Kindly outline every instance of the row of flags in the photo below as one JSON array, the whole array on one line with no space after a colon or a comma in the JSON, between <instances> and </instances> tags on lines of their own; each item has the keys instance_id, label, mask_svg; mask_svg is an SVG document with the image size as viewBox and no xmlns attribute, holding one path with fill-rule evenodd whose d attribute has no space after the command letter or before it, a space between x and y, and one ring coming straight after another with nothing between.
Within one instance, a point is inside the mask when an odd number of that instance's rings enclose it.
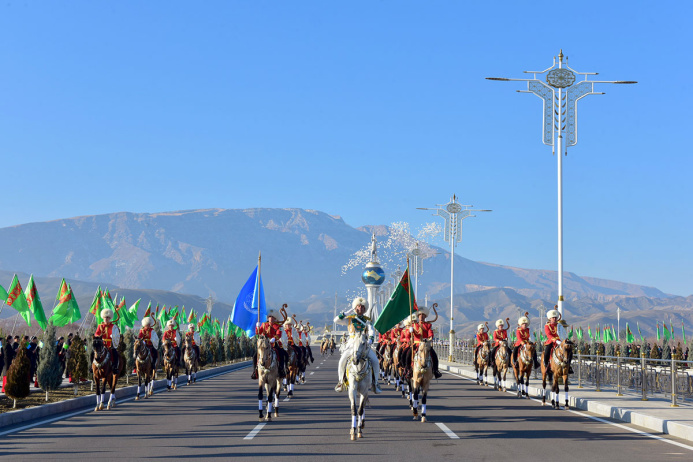
<instances>
[{"instance_id":1,"label":"row of flags","mask_svg":"<svg viewBox=\"0 0 693 462\"><path fill-rule=\"evenodd\" d=\"M122 333L127 328L133 328L135 324L145 317L152 317L157 319L161 326L165 326L169 320L173 320L178 324L185 322L196 325L200 334L207 333L213 336L217 334L223 338L233 335L240 336L247 335L245 330L240 328L231 321L231 315L227 321L222 322L206 313L200 317L193 308L186 313L186 308L159 306L153 308L151 300L141 319L138 313L141 298L128 307L124 297L113 299L108 288L104 290L99 286L96 291L89 310L98 324L102 323L101 312L108 307L114 314L113 321ZM32 274L27 287L23 290L16 273L7 291L0 284L0 301L17 311L31 328L32 320L44 331L50 321L56 328L80 321L82 316L71 286L63 278L56 295L54 307L49 318L47 317Z\"/></svg>"}]
</instances>

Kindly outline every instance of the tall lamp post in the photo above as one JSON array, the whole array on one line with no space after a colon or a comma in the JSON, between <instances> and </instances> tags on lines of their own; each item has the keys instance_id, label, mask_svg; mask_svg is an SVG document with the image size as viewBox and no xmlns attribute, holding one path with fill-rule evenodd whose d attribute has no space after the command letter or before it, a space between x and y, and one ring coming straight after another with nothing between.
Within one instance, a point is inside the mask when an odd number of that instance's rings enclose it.
<instances>
[{"instance_id":1,"label":"tall lamp post","mask_svg":"<svg viewBox=\"0 0 693 462\"><path fill-rule=\"evenodd\" d=\"M520 81L527 82L527 90L517 91L521 93L532 93L543 100L543 143L552 146L554 154L557 153L558 203L558 310L563 315L563 220L562 191L562 154L567 155L567 147L577 145L577 101L588 95L605 93L594 91L594 83L631 84L638 83L634 81L606 81L588 80L588 76L594 76L598 73L580 73L569 67L567 57L564 64L564 56L561 49L558 64L555 57L552 66L542 71L524 71L528 74L534 74L532 79L519 79L487 77L488 80L507 81ZM546 84L537 76L546 78ZM578 75L582 79L576 82Z\"/></svg>"},{"instance_id":2,"label":"tall lamp post","mask_svg":"<svg viewBox=\"0 0 693 462\"><path fill-rule=\"evenodd\" d=\"M471 209L472 205L463 205L458 203L456 195L453 196L450 202L442 205L438 204L436 208L416 208L420 210L435 210L434 216L437 215L445 219L444 236L444 240L450 244L451 271L450 320L450 350L449 361L452 361L452 345L454 345L455 335L453 319L454 297L454 247L461 241L462 223L463 220L470 217L476 217L470 212L491 212L491 210Z\"/></svg>"}]
</instances>

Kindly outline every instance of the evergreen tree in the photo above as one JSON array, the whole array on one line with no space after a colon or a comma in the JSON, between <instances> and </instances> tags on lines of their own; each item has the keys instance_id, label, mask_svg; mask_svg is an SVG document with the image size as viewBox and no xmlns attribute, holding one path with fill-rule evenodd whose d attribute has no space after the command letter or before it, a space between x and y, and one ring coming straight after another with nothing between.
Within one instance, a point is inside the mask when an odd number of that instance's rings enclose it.
<instances>
[{"instance_id":1,"label":"evergreen tree","mask_svg":"<svg viewBox=\"0 0 693 462\"><path fill-rule=\"evenodd\" d=\"M93 349L93 345L92 340L96 331L97 327L95 322L89 325L84 334L85 341L87 350L86 351L86 357L91 361ZM92 367L88 367L88 379L93 380L93 372L91 368Z\"/></svg>"},{"instance_id":2,"label":"evergreen tree","mask_svg":"<svg viewBox=\"0 0 693 462\"><path fill-rule=\"evenodd\" d=\"M214 349L213 347L214 357L214 361L217 365L223 361L223 341L218 333L213 337L213 341Z\"/></svg>"},{"instance_id":3,"label":"evergreen tree","mask_svg":"<svg viewBox=\"0 0 693 462\"><path fill-rule=\"evenodd\" d=\"M235 352L236 338L235 334L231 333L233 334L229 334L227 338L225 343L226 355L227 361L231 361L235 359Z\"/></svg>"},{"instance_id":4,"label":"evergreen tree","mask_svg":"<svg viewBox=\"0 0 693 462\"><path fill-rule=\"evenodd\" d=\"M17 350L17 354L10 367L7 374L7 382L5 386L5 395L15 401L13 407L16 407L16 400L26 398L30 393L30 361L27 352L27 342L21 341Z\"/></svg>"},{"instance_id":5,"label":"evergreen tree","mask_svg":"<svg viewBox=\"0 0 693 462\"><path fill-rule=\"evenodd\" d=\"M206 365L211 363L209 356L210 356L209 352L210 346L210 335L206 332L201 335L200 348L200 364L201 368Z\"/></svg>"},{"instance_id":6,"label":"evergreen tree","mask_svg":"<svg viewBox=\"0 0 693 462\"><path fill-rule=\"evenodd\" d=\"M134 347L135 337L133 330L127 327L121 341L124 345L124 356L121 357L121 360L125 361L125 374L127 378L127 382L129 385L129 378L136 366L135 365Z\"/></svg>"},{"instance_id":7,"label":"evergreen tree","mask_svg":"<svg viewBox=\"0 0 693 462\"><path fill-rule=\"evenodd\" d=\"M73 380L75 396L78 393L80 381L88 378L88 365L85 342L84 342L77 333L73 338L69 350L68 368L69 368Z\"/></svg>"},{"instance_id":8,"label":"evergreen tree","mask_svg":"<svg viewBox=\"0 0 693 462\"><path fill-rule=\"evenodd\" d=\"M662 358L664 360L670 360L672 356L672 352L671 348L669 344L666 344L664 348L663 347Z\"/></svg>"},{"instance_id":9,"label":"evergreen tree","mask_svg":"<svg viewBox=\"0 0 693 462\"><path fill-rule=\"evenodd\" d=\"M44 345L41 349L37 374L38 383L41 389L45 391L46 395L46 402L48 398L49 391L53 391L59 388L62 382L62 376L61 365L55 347L56 342L55 331L55 327L50 321L42 339Z\"/></svg>"}]
</instances>

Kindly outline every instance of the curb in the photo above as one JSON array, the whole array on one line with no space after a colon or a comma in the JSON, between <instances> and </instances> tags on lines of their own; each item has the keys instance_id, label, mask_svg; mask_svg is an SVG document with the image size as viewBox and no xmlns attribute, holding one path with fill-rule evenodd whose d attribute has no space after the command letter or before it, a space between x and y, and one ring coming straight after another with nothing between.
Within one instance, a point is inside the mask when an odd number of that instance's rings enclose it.
<instances>
[{"instance_id":1,"label":"curb","mask_svg":"<svg viewBox=\"0 0 693 462\"><path fill-rule=\"evenodd\" d=\"M4 413L0 415L0 428L3 428L33 420L78 410L94 406L95 402L95 394L89 395L34 407ZM198 371L197 378L202 379L209 376L231 371L242 368L248 365L252 361L244 361L228 365L200 371ZM130 385L116 390L116 395L119 401L129 397L135 396L137 385ZM166 386L166 379L155 380L153 388L154 390L162 388ZM179 378L186 376L183 373Z\"/></svg>"},{"instance_id":2,"label":"curb","mask_svg":"<svg viewBox=\"0 0 693 462\"><path fill-rule=\"evenodd\" d=\"M569 396L569 400L571 407L586 411L605 417L640 426L653 431L671 435L689 441L693 441L693 426L682 424L676 421L660 418L629 410L624 408L585 398L578 398L574 396ZM463 368L444 364L440 364L440 369L455 373L475 381L476 379L476 374ZM535 398L541 399L543 390L531 385L528 390L529 394ZM517 385L512 378L508 390L517 390Z\"/></svg>"}]
</instances>

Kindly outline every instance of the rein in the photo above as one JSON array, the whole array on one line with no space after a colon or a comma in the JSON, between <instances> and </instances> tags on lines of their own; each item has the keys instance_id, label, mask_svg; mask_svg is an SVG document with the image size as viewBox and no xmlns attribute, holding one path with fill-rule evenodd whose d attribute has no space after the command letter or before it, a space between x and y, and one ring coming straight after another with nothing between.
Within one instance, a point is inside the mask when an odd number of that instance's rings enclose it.
<instances>
[{"instance_id":1,"label":"rein","mask_svg":"<svg viewBox=\"0 0 693 462\"><path fill-rule=\"evenodd\" d=\"M110 355L108 350L103 343L102 343L98 351L95 351L95 355L92 364L96 366L98 370L102 370L110 361Z\"/></svg>"}]
</instances>

